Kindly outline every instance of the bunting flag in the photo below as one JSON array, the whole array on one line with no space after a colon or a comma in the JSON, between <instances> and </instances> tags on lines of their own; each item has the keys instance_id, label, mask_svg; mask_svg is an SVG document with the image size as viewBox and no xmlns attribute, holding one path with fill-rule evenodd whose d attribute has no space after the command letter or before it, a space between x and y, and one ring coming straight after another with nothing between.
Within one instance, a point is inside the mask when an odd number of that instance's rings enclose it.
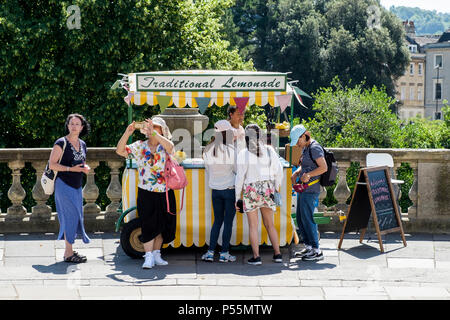
<instances>
[{"instance_id":1,"label":"bunting flag","mask_svg":"<svg viewBox=\"0 0 450 320\"><path fill-rule=\"evenodd\" d=\"M132 99L133 93L129 92L127 96L124 97L124 101L126 102L129 107Z\"/></svg>"},{"instance_id":2,"label":"bunting flag","mask_svg":"<svg viewBox=\"0 0 450 320\"><path fill-rule=\"evenodd\" d=\"M195 97L195 99L198 105L199 109L202 115L203 114L204 114L207 109L210 102L211 98L207 97Z\"/></svg>"},{"instance_id":3,"label":"bunting flag","mask_svg":"<svg viewBox=\"0 0 450 320\"><path fill-rule=\"evenodd\" d=\"M158 105L159 103L161 113L168 107L172 98L171 96L157 95Z\"/></svg>"},{"instance_id":4,"label":"bunting flag","mask_svg":"<svg viewBox=\"0 0 450 320\"><path fill-rule=\"evenodd\" d=\"M287 107L291 104L292 96L291 92L290 94L281 95L277 95L276 98L280 107L281 112L284 112Z\"/></svg>"},{"instance_id":5,"label":"bunting flag","mask_svg":"<svg viewBox=\"0 0 450 320\"><path fill-rule=\"evenodd\" d=\"M249 97L234 97L233 99L239 111L243 114L245 112L246 106L249 100Z\"/></svg>"}]
</instances>

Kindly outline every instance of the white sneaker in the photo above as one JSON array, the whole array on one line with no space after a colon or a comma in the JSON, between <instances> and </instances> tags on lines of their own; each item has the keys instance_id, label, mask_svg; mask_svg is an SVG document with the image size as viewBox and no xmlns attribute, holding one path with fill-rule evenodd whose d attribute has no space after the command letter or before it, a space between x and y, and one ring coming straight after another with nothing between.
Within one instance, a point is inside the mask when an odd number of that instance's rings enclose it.
<instances>
[{"instance_id":1,"label":"white sneaker","mask_svg":"<svg viewBox=\"0 0 450 320\"><path fill-rule=\"evenodd\" d=\"M152 252L148 252L144 255L145 261L142 266L143 269L151 269L155 264L155 260L153 255Z\"/></svg>"},{"instance_id":2,"label":"white sneaker","mask_svg":"<svg viewBox=\"0 0 450 320\"><path fill-rule=\"evenodd\" d=\"M161 254L159 250L157 251L153 251L154 263L157 265L168 265L168 262L166 261L161 258Z\"/></svg>"}]
</instances>

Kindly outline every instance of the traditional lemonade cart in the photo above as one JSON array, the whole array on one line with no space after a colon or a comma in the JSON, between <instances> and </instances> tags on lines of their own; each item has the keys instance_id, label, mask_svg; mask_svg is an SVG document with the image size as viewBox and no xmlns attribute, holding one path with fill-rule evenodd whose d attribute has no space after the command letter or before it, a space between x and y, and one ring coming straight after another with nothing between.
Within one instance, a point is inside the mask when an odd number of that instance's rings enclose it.
<instances>
[{"instance_id":1,"label":"traditional lemonade cart","mask_svg":"<svg viewBox=\"0 0 450 320\"><path fill-rule=\"evenodd\" d=\"M131 104L139 106L146 104L151 106L159 105L162 111L169 106L198 108L203 114L207 107L226 107L227 104L236 105L241 108L252 105L278 107L283 110L291 104L293 88L287 81L287 73L233 71L194 70L196 71L176 71L133 73L124 76L120 83L129 92L125 100L129 107L129 122L133 121ZM210 232L214 219L212 206L211 191L208 185L208 175L201 161L196 163L186 159L183 164L189 182L184 191L184 199L181 199L183 192L175 190L177 202L177 216L176 238L168 245L176 248L182 245L186 247L194 246L201 247L209 243ZM144 252L142 244L137 237L141 234L139 216L136 210L138 175L135 163L128 158L122 181L122 202L120 210L121 215L116 224L116 232L123 223L121 234L121 246L130 257L141 258ZM291 165L285 163L283 184L281 188L282 204L277 210L274 216L274 223L277 230L281 246L290 244L296 235L294 222L291 215L292 202ZM230 245L250 245L247 219L243 213L236 212ZM271 244L267 232L259 219L260 244ZM183 209L179 210L183 201ZM221 244L221 236L219 236L219 244Z\"/></svg>"}]
</instances>

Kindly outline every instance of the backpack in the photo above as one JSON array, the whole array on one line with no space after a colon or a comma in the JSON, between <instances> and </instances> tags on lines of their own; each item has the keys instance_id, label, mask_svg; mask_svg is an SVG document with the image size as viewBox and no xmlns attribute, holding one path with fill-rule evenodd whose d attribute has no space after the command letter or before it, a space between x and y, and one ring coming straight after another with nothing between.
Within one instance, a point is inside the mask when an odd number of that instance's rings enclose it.
<instances>
[{"instance_id":1,"label":"backpack","mask_svg":"<svg viewBox=\"0 0 450 320\"><path fill-rule=\"evenodd\" d=\"M183 189L181 201L181 211L183 207L184 189L188 185L188 181L183 167L179 165L177 161L174 159L166 152L166 158L164 170L166 186L166 194L167 208L167 212L173 215L175 215L170 212L168 194L168 189L176 190Z\"/></svg>"},{"instance_id":2,"label":"backpack","mask_svg":"<svg viewBox=\"0 0 450 320\"><path fill-rule=\"evenodd\" d=\"M331 186L335 183L338 171L337 161L336 161L333 153L325 149L319 144L324 152L324 157L327 164L327 171L321 175L320 180L320 184L324 187ZM311 152L311 149L309 147L309 153L310 157L316 164L317 166L317 162L313 159Z\"/></svg>"}]
</instances>

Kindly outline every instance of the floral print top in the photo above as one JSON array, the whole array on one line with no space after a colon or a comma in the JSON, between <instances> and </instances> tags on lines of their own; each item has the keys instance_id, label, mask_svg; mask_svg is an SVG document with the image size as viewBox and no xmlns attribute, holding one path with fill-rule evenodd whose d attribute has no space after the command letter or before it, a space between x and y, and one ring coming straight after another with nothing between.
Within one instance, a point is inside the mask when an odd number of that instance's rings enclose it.
<instances>
[{"instance_id":1,"label":"floral print top","mask_svg":"<svg viewBox=\"0 0 450 320\"><path fill-rule=\"evenodd\" d=\"M166 192L166 187L164 175L164 169L166 157L166 152L160 143L158 145L154 154L152 153L148 144L148 140L143 141L139 140L126 147L128 153L131 153L134 157L137 163L139 175L139 180L138 187L145 190L155 192Z\"/></svg>"}]
</instances>

